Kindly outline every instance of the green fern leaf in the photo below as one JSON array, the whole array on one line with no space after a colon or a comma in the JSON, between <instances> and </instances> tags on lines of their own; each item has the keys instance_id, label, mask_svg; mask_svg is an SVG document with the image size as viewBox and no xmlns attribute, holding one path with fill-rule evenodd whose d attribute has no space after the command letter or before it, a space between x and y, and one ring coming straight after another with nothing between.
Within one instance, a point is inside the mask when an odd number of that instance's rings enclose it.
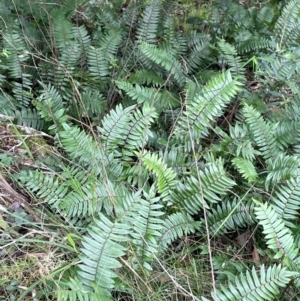
<instances>
[{"instance_id":1,"label":"green fern leaf","mask_svg":"<svg viewBox=\"0 0 300 301\"><path fill-rule=\"evenodd\" d=\"M119 88L125 91L128 96L137 101L138 104L145 103L152 105L158 100L159 96L159 94L157 90L152 88L143 87L137 84L135 86L128 82L122 81L117 81L116 83L118 88Z\"/></svg>"},{"instance_id":2,"label":"green fern leaf","mask_svg":"<svg viewBox=\"0 0 300 301\"><path fill-rule=\"evenodd\" d=\"M268 167L268 175L265 183L267 188L268 188L270 184L274 184L296 178L298 174L298 170L300 165L300 161L298 157L296 156L288 156L280 155L277 157L267 161Z\"/></svg>"},{"instance_id":3,"label":"green fern leaf","mask_svg":"<svg viewBox=\"0 0 300 301\"><path fill-rule=\"evenodd\" d=\"M274 265L270 267L266 270L264 264L260 268L260 276L257 272L253 266L251 273L248 270L245 275L243 274L236 278L234 284L230 283L229 284L228 288L222 285L220 291L217 291L218 300L223 301L233 301L237 300L242 301L257 301L274 300L280 292L278 287L285 287L291 280L295 276L299 273L288 271L285 267L281 267L281 265Z\"/></svg>"},{"instance_id":4,"label":"green fern leaf","mask_svg":"<svg viewBox=\"0 0 300 301\"><path fill-rule=\"evenodd\" d=\"M279 217L283 219L287 224L292 223L293 220L298 219L300 207L300 185L299 181L300 181L299 177L289 179L286 184L276 185L275 194L272 198L272 205ZM294 227L294 224L290 225Z\"/></svg>"},{"instance_id":5,"label":"green fern leaf","mask_svg":"<svg viewBox=\"0 0 300 301\"><path fill-rule=\"evenodd\" d=\"M75 278L76 279L71 278L68 283L69 290L59 290L57 294L57 300L60 301L79 301L77 300L84 301L113 301L107 293L103 292L100 288L93 285L94 291L90 291L84 286L80 280L81 279Z\"/></svg>"},{"instance_id":6,"label":"green fern leaf","mask_svg":"<svg viewBox=\"0 0 300 301\"><path fill-rule=\"evenodd\" d=\"M167 246L169 244L178 239L182 238L182 237L192 233L195 233L195 231L200 229L202 222L196 221L188 214L187 214L183 212L178 212L168 216L166 220L164 222L164 227L162 231L162 235L160 239L159 246L160 244L160 250L164 250Z\"/></svg>"},{"instance_id":7,"label":"green fern leaf","mask_svg":"<svg viewBox=\"0 0 300 301\"><path fill-rule=\"evenodd\" d=\"M144 11L142 16L142 20L140 20L139 25L137 29L137 39L140 41L144 41L150 43L155 43L156 41L156 37L158 28L160 11L160 5L159 1L155 0L154 0L149 3Z\"/></svg>"},{"instance_id":8,"label":"green fern leaf","mask_svg":"<svg viewBox=\"0 0 300 301\"><path fill-rule=\"evenodd\" d=\"M275 210L270 205L266 204L259 203L258 201L254 201L259 205L255 208L255 213L260 225L262 225L264 229L263 231L268 247L276 252L275 258L280 258L285 255L287 261L292 262L298 254L298 249L296 249L294 244L293 237L291 232L285 225L283 220L279 218Z\"/></svg>"},{"instance_id":9,"label":"green fern leaf","mask_svg":"<svg viewBox=\"0 0 300 301\"><path fill-rule=\"evenodd\" d=\"M94 220L94 224L89 227L82 243L83 246L81 250L83 254L81 257L82 262L79 266L81 270L78 274L83 282L89 287L90 287L94 284L107 291L114 287L114 280L117 276L114 270L122 267L122 264L118 260L118 258L124 256L127 248L121 244L128 241L131 227L129 225L111 221L101 213L99 213L99 218Z\"/></svg>"},{"instance_id":10,"label":"green fern leaf","mask_svg":"<svg viewBox=\"0 0 300 301\"><path fill-rule=\"evenodd\" d=\"M244 228L255 223L254 206L252 200L245 202L241 202L237 199L229 200L224 200L216 206L212 206L211 210L207 210L207 220L210 232L213 236L221 235L229 231L234 231L238 228Z\"/></svg>"},{"instance_id":11,"label":"green fern leaf","mask_svg":"<svg viewBox=\"0 0 300 301\"><path fill-rule=\"evenodd\" d=\"M184 111L178 122L175 133L178 138L184 137L194 139L197 141L201 138L207 135L212 122L215 122L216 118L222 114L225 107L227 105L240 89L240 83L232 78L230 73L226 72L215 77L206 85L200 93L195 96L192 100L187 103L186 111ZM189 132L189 135L185 134Z\"/></svg>"},{"instance_id":12,"label":"green fern leaf","mask_svg":"<svg viewBox=\"0 0 300 301\"><path fill-rule=\"evenodd\" d=\"M151 85L155 87L162 86L164 82L164 80L153 71L149 70L141 69L142 70L138 70L129 77L129 82L135 84L144 85Z\"/></svg>"},{"instance_id":13,"label":"green fern leaf","mask_svg":"<svg viewBox=\"0 0 300 301\"><path fill-rule=\"evenodd\" d=\"M250 129L254 140L259 148L260 152L265 159L276 158L280 151L276 142L273 132L277 124L272 124L264 120L260 113L251 106L245 104L243 110L243 114Z\"/></svg>"},{"instance_id":14,"label":"green fern leaf","mask_svg":"<svg viewBox=\"0 0 300 301\"><path fill-rule=\"evenodd\" d=\"M139 47L139 48L143 55L144 55L149 59L157 64L161 66L173 76L179 86L183 86L185 83L185 76L181 64L177 61L173 55L172 55L167 51L163 49L158 48L154 45L148 44L144 41Z\"/></svg>"},{"instance_id":15,"label":"green fern leaf","mask_svg":"<svg viewBox=\"0 0 300 301\"><path fill-rule=\"evenodd\" d=\"M151 124L158 117L153 107L149 106L147 103L143 106L142 111L138 110L136 106L131 106L123 109L122 105L118 105L115 110L110 110L110 113L104 117L102 127L98 127L98 131L102 134L103 147L107 150L117 150L119 146L129 150L142 148L148 141L148 137L152 135L150 129Z\"/></svg>"},{"instance_id":16,"label":"green fern leaf","mask_svg":"<svg viewBox=\"0 0 300 301\"><path fill-rule=\"evenodd\" d=\"M90 135L88 135L77 127L72 127L66 123L63 123L62 126L63 130L59 131L59 135L55 138L58 140L59 145L61 145L72 160L78 160L77 163L89 170L92 166L94 172L96 176L102 175L107 177L110 176L118 178L122 173L122 167L119 163L119 161L115 158L113 152L107 155L99 145L93 139Z\"/></svg>"},{"instance_id":17,"label":"green fern leaf","mask_svg":"<svg viewBox=\"0 0 300 301\"><path fill-rule=\"evenodd\" d=\"M276 36L280 48L284 46L288 43L296 42L300 35L300 22L298 17L300 9L300 2L297 0L292 0L287 3L287 4L283 9L281 15L278 19L275 25L275 29L277 37Z\"/></svg>"},{"instance_id":18,"label":"green fern leaf","mask_svg":"<svg viewBox=\"0 0 300 301\"><path fill-rule=\"evenodd\" d=\"M51 176L37 170L36 171L32 171L23 171L18 175L15 176L15 179L19 180L25 187L27 189L38 197L42 199L49 204L52 208L57 209L59 208L60 201L64 198L68 191L68 187L59 182L58 178L54 176Z\"/></svg>"},{"instance_id":19,"label":"green fern leaf","mask_svg":"<svg viewBox=\"0 0 300 301\"><path fill-rule=\"evenodd\" d=\"M153 171L153 172L157 178L157 183L158 191L161 195L162 199L167 200L171 199L170 198L170 194L175 188L177 183L176 174L173 170L172 168L168 168L166 164L164 163L163 159L158 157L158 155L154 153L152 154L149 152L144 152L141 157L141 159L143 163L149 171Z\"/></svg>"},{"instance_id":20,"label":"green fern leaf","mask_svg":"<svg viewBox=\"0 0 300 301\"><path fill-rule=\"evenodd\" d=\"M241 173L242 177L248 181L249 183L256 180L258 176L258 175L252 162L248 160L241 158L240 158L237 157L232 160L233 165L238 169L239 173Z\"/></svg>"},{"instance_id":21,"label":"green fern leaf","mask_svg":"<svg viewBox=\"0 0 300 301\"><path fill-rule=\"evenodd\" d=\"M152 271L151 263L155 254L159 251L157 240L162 236L163 222L163 218L164 212L160 210L164 206L159 203L161 198L155 197L156 191L155 186L152 186L147 193L145 188L143 192L144 198L140 197L140 192L134 194L134 195L123 198L122 211L118 211L119 215L126 224L131 225L132 229L130 235L132 239L132 248L134 252L131 261L134 263L135 267L139 269L142 267Z\"/></svg>"},{"instance_id":22,"label":"green fern leaf","mask_svg":"<svg viewBox=\"0 0 300 301\"><path fill-rule=\"evenodd\" d=\"M212 163L207 166L203 171L199 171L200 181L193 176L189 177L185 177L184 181L178 183L176 189L172 193L172 197L176 204L178 204L181 208L185 208L186 211L191 214L197 214L203 206L208 207L207 202L211 203L215 203L221 200L220 195L226 195L229 189L231 189L236 183L228 177L224 169L222 160L218 160L216 163Z\"/></svg>"},{"instance_id":23,"label":"green fern leaf","mask_svg":"<svg viewBox=\"0 0 300 301\"><path fill-rule=\"evenodd\" d=\"M100 78L105 79L110 73L110 63L116 53L120 43L122 39L121 32L114 30L109 30L102 38L99 43L101 47L90 46L88 52L87 59L88 57L88 67L89 73L92 77L96 79L96 80Z\"/></svg>"},{"instance_id":24,"label":"green fern leaf","mask_svg":"<svg viewBox=\"0 0 300 301\"><path fill-rule=\"evenodd\" d=\"M223 63L227 64L232 75L235 76L240 76L240 79L245 80L245 74L246 68L245 70L244 63L241 59L237 54L235 47L234 47L228 43L225 42L225 40L221 40L217 43L221 53L221 57L220 57L222 65Z\"/></svg>"}]
</instances>

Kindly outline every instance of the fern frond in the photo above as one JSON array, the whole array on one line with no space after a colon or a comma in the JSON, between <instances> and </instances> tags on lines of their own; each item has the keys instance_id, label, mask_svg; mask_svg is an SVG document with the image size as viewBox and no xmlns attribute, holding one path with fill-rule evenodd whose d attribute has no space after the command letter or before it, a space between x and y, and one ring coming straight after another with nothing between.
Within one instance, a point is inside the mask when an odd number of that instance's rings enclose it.
<instances>
[{"instance_id":1,"label":"fern frond","mask_svg":"<svg viewBox=\"0 0 300 301\"><path fill-rule=\"evenodd\" d=\"M149 59L162 67L173 76L179 86L183 86L185 83L185 75L183 69L181 65L176 59L176 58L167 51L159 48L154 45L149 44L145 42L143 42L139 47L139 48L143 55L144 55Z\"/></svg>"},{"instance_id":2,"label":"fern frond","mask_svg":"<svg viewBox=\"0 0 300 301\"><path fill-rule=\"evenodd\" d=\"M31 127L38 130L42 130L44 127L45 122L44 121L39 115L36 110L32 110L28 108L23 108L20 110L15 112L15 116L17 121L17 124L29 127Z\"/></svg>"},{"instance_id":3,"label":"fern frond","mask_svg":"<svg viewBox=\"0 0 300 301\"><path fill-rule=\"evenodd\" d=\"M237 93L240 89L240 83L232 78L230 72L226 72L215 77L204 87L200 93L195 96L192 100L187 103L186 111L184 111L178 122L177 126L175 130L175 134L178 138L183 137L194 139L197 141L201 138L207 135L212 122L213 122L222 114L225 107ZM187 132L191 134L186 135Z\"/></svg>"},{"instance_id":4,"label":"fern frond","mask_svg":"<svg viewBox=\"0 0 300 301\"><path fill-rule=\"evenodd\" d=\"M15 110L18 105L18 102L10 95L6 93L0 93L0 105L2 112L2 114L4 114L8 116L11 116L15 114Z\"/></svg>"},{"instance_id":5,"label":"fern frond","mask_svg":"<svg viewBox=\"0 0 300 301\"><path fill-rule=\"evenodd\" d=\"M167 246L169 244L176 240L181 238L186 235L190 234L195 233L195 231L200 229L202 222L194 220L190 215L183 212L179 212L172 214L167 217L164 222L162 231L162 235L159 242L160 250L164 250Z\"/></svg>"},{"instance_id":6,"label":"fern frond","mask_svg":"<svg viewBox=\"0 0 300 301\"><path fill-rule=\"evenodd\" d=\"M224 169L223 164L220 160L215 164L211 164L204 169L204 171L199 170L200 181L193 176L189 177L185 177L184 181L178 183L176 189L172 194L172 197L175 202L180 208L184 208L188 213L193 214L197 214L202 207L204 206L208 207L207 202L211 203L215 203L220 201L220 195L225 195L236 183L228 177Z\"/></svg>"},{"instance_id":7,"label":"fern frond","mask_svg":"<svg viewBox=\"0 0 300 301\"><path fill-rule=\"evenodd\" d=\"M140 20L136 35L138 40L142 42L143 41L150 43L155 43L156 41L156 37L158 28L160 12L160 5L159 1L155 0L154 0L150 2L150 3L145 9L142 15L142 19Z\"/></svg>"},{"instance_id":8,"label":"fern frond","mask_svg":"<svg viewBox=\"0 0 300 301\"><path fill-rule=\"evenodd\" d=\"M263 231L269 249L274 250L277 254L273 257L279 259L283 256L285 257L285 262L291 269L291 263L295 258L298 254L298 249L296 249L291 231L286 227L284 221L278 217L276 212L273 207L267 204L263 204L257 201L254 201L258 204L255 208L255 214L258 220L259 220L259 224L263 226L264 230Z\"/></svg>"},{"instance_id":9,"label":"fern frond","mask_svg":"<svg viewBox=\"0 0 300 301\"><path fill-rule=\"evenodd\" d=\"M265 121L259 112L255 110L252 106L245 104L243 110L243 114L246 120L246 122L249 126L255 142L259 148L262 155L265 159L276 158L280 151L276 142L273 132L277 124L272 124L269 122Z\"/></svg>"},{"instance_id":10,"label":"fern frond","mask_svg":"<svg viewBox=\"0 0 300 301\"><path fill-rule=\"evenodd\" d=\"M231 141L229 142L234 145L234 149L233 150L236 156L241 156L246 160L248 160L252 162L256 155L260 154L259 153L259 152L255 150L250 139L250 132L246 125L246 124L237 122L234 126L235 127L231 126L229 128Z\"/></svg>"},{"instance_id":11,"label":"fern frond","mask_svg":"<svg viewBox=\"0 0 300 301\"><path fill-rule=\"evenodd\" d=\"M97 79L101 77L105 78L109 73L109 62L107 61L105 52L100 48L96 48L92 46L90 46L88 53L88 68L90 75L96 79Z\"/></svg>"},{"instance_id":12,"label":"fern frond","mask_svg":"<svg viewBox=\"0 0 300 301\"><path fill-rule=\"evenodd\" d=\"M220 235L232 230L236 231L237 228L244 228L255 223L254 207L254 203L250 200L251 201L241 202L236 198L232 200L230 199L224 200L219 204L215 207L214 205L210 210L207 211L207 219L211 235L213 236Z\"/></svg>"},{"instance_id":13,"label":"fern frond","mask_svg":"<svg viewBox=\"0 0 300 301\"><path fill-rule=\"evenodd\" d=\"M72 27L72 29L74 37L78 42L80 46L79 48L82 49L82 54L84 54L88 52L89 47L91 43L91 38L86 28L83 25L81 26Z\"/></svg>"},{"instance_id":14,"label":"fern frond","mask_svg":"<svg viewBox=\"0 0 300 301\"><path fill-rule=\"evenodd\" d=\"M207 57L210 52L209 47L211 39L210 35L202 34L197 33L199 32L191 31L187 37L187 48L189 49L188 54L188 55L184 57L184 60L186 60L188 67L188 73L191 73L196 71L200 66L205 67L206 65L206 61Z\"/></svg>"},{"instance_id":15,"label":"fern frond","mask_svg":"<svg viewBox=\"0 0 300 301\"><path fill-rule=\"evenodd\" d=\"M138 70L129 77L129 82L134 84L143 85L150 85L156 87L163 85L164 81L163 79L154 72L150 70L140 69L142 70Z\"/></svg>"},{"instance_id":16,"label":"fern frond","mask_svg":"<svg viewBox=\"0 0 300 301\"><path fill-rule=\"evenodd\" d=\"M272 205L279 217L283 219L287 224L296 219L298 219L300 206L300 179L298 176L289 180L285 184L277 185L275 189L275 194L272 198Z\"/></svg>"},{"instance_id":17,"label":"fern frond","mask_svg":"<svg viewBox=\"0 0 300 301\"><path fill-rule=\"evenodd\" d=\"M27 46L25 43L24 38L19 33L15 32L4 31L2 35L2 41L4 49L7 51L8 55L1 58L1 62L2 60L8 68L10 76L14 78L20 78L23 72L22 69L22 62L23 64L30 59L29 53L27 50Z\"/></svg>"},{"instance_id":18,"label":"fern frond","mask_svg":"<svg viewBox=\"0 0 300 301\"><path fill-rule=\"evenodd\" d=\"M238 52L238 53L242 54L247 53L254 51L256 51L262 49L267 49L272 48L272 41L269 39L265 37L257 36L251 36L250 38L244 41L241 41L237 43L236 48Z\"/></svg>"},{"instance_id":19,"label":"fern frond","mask_svg":"<svg viewBox=\"0 0 300 301\"><path fill-rule=\"evenodd\" d=\"M94 172L96 176L100 175L108 177L108 175L115 177L119 177L122 172L122 167L112 153L106 155L96 142L92 138L90 135L88 135L77 127L72 127L66 123L62 123L63 130L59 131L59 134L56 139L57 139L59 143L65 150L72 160L78 160L77 163L84 167L89 169L92 167Z\"/></svg>"},{"instance_id":20,"label":"fern frond","mask_svg":"<svg viewBox=\"0 0 300 301\"><path fill-rule=\"evenodd\" d=\"M56 46L61 52L74 44L75 44L73 28L72 24L66 19L62 18L55 18L54 28L53 32Z\"/></svg>"},{"instance_id":21,"label":"fern frond","mask_svg":"<svg viewBox=\"0 0 300 301\"><path fill-rule=\"evenodd\" d=\"M228 288L222 285L219 291L217 291L218 300L223 301L247 300L260 301L268 300L273 301L280 292L278 287L285 287L298 273L290 271L280 265L276 265L270 266L267 270L263 264L260 268L260 276L257 272L253 266L251 273L248 270L245 275L240 273L240 276L235 278L235 283L229 283Z\"/></svg>"},{"instance_id":22,"label":"fern frond","mask_svg":"<svg viewBox=\"0 0 300 301\"><path fill-rule=\"evenodd\" d=\"M131 106L124 109L120 103L114 110L112 109L109 114L104 117L102 123L102 127L98 127L98 131L102 134L103 145L106 150L115 149L123 139L124 135L124 129L128 128L130 121L130 113L136 106Z\"/></svg>"},{"instance_id":23,"label":"fern frond","mask_svg":"<svg viewBox=\"0 0 300 301\"><path fill-rule=\"evenodd\" d=\"M275 13L273 7L269 6L262 6L259 10L257 14L257 18L258 22L262 23L266 23L268 24L272 23L273 19L275 15Z\"/></svg>"},{"instance_id":24,"label":"fern frond","mask_svg":"<svg viewBox=\"0 0 300 301\"><path fill-rule=\"evenodd\" d=\"M48 203L52 208L57 209L59 208L60 201L64 198L68 190L67 186L63 185L56 176L51 176L43 173L37 170L36 171L32 171L22 171L18 176L17 174L14 178L22 183L23 186L38 197L44 199L44 201Z\"/></svg>"},{"instance_id":25,"label":"fern frond","mask_svg":"<svg viewBox=\"0 0 300 301\"><path fill-rule=\"evenodd\" d=\"M173 55L177 56L180 55L187 53L187 38L182 35L183 34L177 31L175 18L171 17L167 17L164 19L164 23L163 25L164 29L163 36L164 34L165 47L169 48ZM166 1L162 4L167 5ZM173 6L173 3L169 5ZM166 9L169 10L169 8Z\"/></svg>"},{"instance_id":26,"label":"fern frond","mask_svg":"<svg viewBox=\"0 0 300 301\"><path fill-rule=\"evenodd\" d=\"M292 179L296 178L299 174L299 170L300 162L299 158L296 156L279 155L277 157L267 161L268 167L268 174L266 180L266 187L268 188L270 184L273 184L286 181Z\"/></svg>"},{"instance_id":27,"label":"fern frond","mask_svg":"<svg viewBox=\"0 0 300 301\"><path fill-rule=\"evenodd\" d=\"M224 41L226 40L221 40L218 42L218 46L220 50L221 55L220 59L222 64L227 64L232 75L235 76L240 76L240 79L245 80L245 72L246 70L244 66L244 62L242 62L242 60L237 54L235 47Z\"/></svg>"},{"instance_id":28,"label":"fern frond","mask_svg":"<svg viewBox=\"0 0 300 301\"><path fill-rule=\"evenodd\" d=\"M117 258L124 256L127 249L122 243L129 241L130 226L126 224L111 221L101 213L99 213L99 217L94 220L94 224L89 227L87 231L88 234L84 236L82 243L83 247L81 249L83 255L81 256L82 264L79 265L81 271L78 272L79 277L87 287L91 287L92 283L100 287L104 292L108 291L114 287L114 280L117 276L114 270L122 267L122 265Z\"/></svg>"},{"instance_id":29,"label":"fern frond","mask_svg":"<svg viewBox=\"0 0 300 301\"><path fill-rule=\"evenodd\" d=\"M107 102L105 98L98 90L90 88L87 88L82 92L81 97L82 103L77 106L76 108L78 112L82 111L82 115L91 117L97 115L104 114L105 111L107 106Z\"/></svg>"},{"instance_id":30,"label":"fern frond","mask_svg":"<svg viewBox=\"0 0 300 301\"><path fill-rule=\"evenodd\" d=\"M122 40L122 32L119 30L110 30L101 38L100 43L100 49L101 49L105 59L106 60L108 64L109 63L112 57L115 56L115 55Z\"/></svg>"},{"instance_id":31,"label":"fern frond","mask_svg":"<svg viewBox=\"0 0 300 301\"><path fill-rule=\"evenodd\" d=\"M43 91L42 92L38 98L38 101L43 102L45 102L49 100L50 99L51 100L52 108L53 111L57 111L63 108L65 103L63 99L58 90L54 86L49 83L50 84L46 85L42 82L39 82L42 87L43 87Z\"/></svg>"},{"instance_id":32,"label":"fern frond","mask_svg":"<svg viewBox=\"0 0 300 301\"><path fill-rule=\"evenodd\" d=\"M68 284L69 289L65 289L65 290L60 289L57 293L57 300L60 301L78 301L76 300L85 301L113 301L109 295L104 293L99 287L93 286L94 291L89 291L82 283L79 278L70 278Z\"/></svg>"},{"instance_id":33,"label":"fern frond","mask_svg":"<svg viewBox=\"0 0 300 301\"><path fill-rule=\"evenodd\" d=\"M155 256L153 255L159 251L157 240L162 236L163 222L163 218L164 212L160 209L164 206L158 202L160 202L160 197L155 197L156 191L155 186L152 186L148 192L144 188L143 195L144 193L144 198L140 196L140 192L134 194L130 196L123 198L123 212L118 212L120 217L122 215L122 221L132 226L130 234L132 241L132 247L135 254L132 256L131 261L134 263L135 267L139 269L143 267L151 271L152 269L150 264Z\"/></svg>"},{"instance_id":34,"label":"fern frond","mask_svg":"<svg viewBox=\"0 0 300 301\"><path fill-rule=\"evenodd\" d=\"M249 160L243 158L239 158L237 157L232 160L233 165L237 168L242 177L248 181L249 183L256 180L258 176L258 175L252 162Z\"/></svg>"},{"instance_id":35,"label":"fern frond","mask_svg":"<svg viewBox=\"0 0 300 301\"><path fill-rule=\"evenodd\" d=\"M138 104L145 103L152 105L156 102L159 97L159 94L157 90L153 88L144 87L137 84L136 85L132 85L131 83L124 81L117 81L116 83L118 88L119 88L125 91L127 95L137 102Z\"/></svg>"},{"instance_id":36,"label":"fern frond","mask_svg":"<svg viewBox=\"0 0 300 301\"><path fill-rule=\"evenodd\" d=\"M135 106L131 106L123 109L121 105L118 105L115 110L111 110L109 114L104 117L102 127L98 127L99 133L100 131L102 135L103 147L108 150L117 150L118 146L130 150L142 148L148 141L148 137L152 135L150 130L150 126L153 122L157 115L153 107L146 104L142 107L142 111L138 110Z\"/></svg>"},{"instance_id":37,"label":"fern frond","mask_svg":"<svg viewBox=\"0 0 300 301\"><path fill-rule=\"evenodd\" d=\"M167 200L171 199L170 198L170 194L175 188L177 183L176 174L173 170L172 168L168 168L166 164L164 162L162 158L159 158L157 154L148 152L144 152L141 156L141 160L148 170L153 172L157 178L157 183L158 191L161 195L162 199Z\"/></svg>"},{"instance_id":38,"label":"fern frond","mask_svg":"<svg viewBox=\"0 0 300 301\"><path fill-rule=\"evenodd\" d=\"M281 15L277 20L275 24L275 28L276 36L280 48L287 45L285 43L291 43L296 42L300 35L300 22L298 17L300 9L300 2L297 0L290 0L287 4L283 9Z\"/></svg>"},{"instance_id":39,"label":"fern frond","mask_svg":"<svg viewBox=\"0 0 300 301\"><path fill-rule=\"evenodd\" d=\"M124 128L122 143L124 147L129 150L141 149L145 146L148 141L148 138L152 136L150 129L151 125L158 116L153 106L145 104L141 110L134 110L130 116L131 118L129 126L127 129Z\"/></svg>"}]
</instances>

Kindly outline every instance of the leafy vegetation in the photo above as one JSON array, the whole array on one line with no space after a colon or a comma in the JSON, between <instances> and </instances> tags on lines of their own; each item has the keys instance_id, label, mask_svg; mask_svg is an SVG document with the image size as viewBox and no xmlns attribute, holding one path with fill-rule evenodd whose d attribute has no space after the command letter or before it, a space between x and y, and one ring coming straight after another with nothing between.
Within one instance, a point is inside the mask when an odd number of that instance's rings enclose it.
<instances>
[{"instance_id":1,"label":"leafy vegetation","mask_svg":"<svg viewBox=\"0 0 300 301\"><path fill-rule=\"evenodd\" d=\"M0 4L1 42L0 71L0 171L0 214L1 239L0 256L4 263L0 273L0 300L167 300L299 300L300 271L299 250L300 171L299 24L300 0L239 3L233 0L204 2L166 0L136 1L65 1L3 0Z\"/></svg>"}]
</instances>

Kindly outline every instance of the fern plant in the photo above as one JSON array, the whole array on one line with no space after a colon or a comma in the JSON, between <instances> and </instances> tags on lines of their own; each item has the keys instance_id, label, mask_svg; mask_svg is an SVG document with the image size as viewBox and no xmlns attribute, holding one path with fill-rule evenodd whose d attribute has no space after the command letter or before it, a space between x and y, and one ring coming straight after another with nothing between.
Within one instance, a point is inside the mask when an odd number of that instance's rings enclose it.
<instances>
[{"instance_id":1,"label":"fern plant","mask_svg":"<svg viewBox=\"0 0 300 301\"><path fill-rule=\"evenodd\" d=\"M235 276L225 263L218 263L219 269L230 277L213 278L213 300L274 300L287 298L287 289L296 294L299 287L298 231L299 191L299 129L298 48L294 45L298 40L299 0L291 0L277 17L277 9L270 6L249 9L232 1L215 4L207 17L204 33L197 29L179 31L176 11L165 12L172 1L162 2L156 0L138 3L128 2L123 10L116 1L110 3L54 1L46 12L41 2L32 10L18 0L7 21L10 27L2 31L1 44L5 56L1 62L0 101L5 116L25 125L49 132L54 138L56 168L35 170L34 166L11 175L19 185L45 203L59 218L62 224L68 224L80 234L76 243L67 237L78 252L73 252L77 269L67 282L55 277L56 292L59 300L113 300L117 291L135 297L137 291L124 280L128 275L141 281L145 295L153 291L152 284L147 284L158 272L167 274L168 282L177 281L177 271L187 263L183 260L172 264L175 272L169 271L161 264L187 236L194 235L207 243L248 230L253 232L256 249L269 258L261 264L248 256L242 268ZM249 76L262 85L264 81L262 74L269 77L266 91L251 91ZM209 296L192 288L187 295L194 299L208 300ZM208 246L212 271L219 257ZM15 19L26 33L23 37L16 29ZM78 22L78 13L82 13L84 22ZM198 255L198 248L190 253L191 257ZM27 35L34 38L32 44L28 42ZM234 262L239 254L227 260ZM163 288L166 281L160 280Z\"/></svg>"}]
</instances>

